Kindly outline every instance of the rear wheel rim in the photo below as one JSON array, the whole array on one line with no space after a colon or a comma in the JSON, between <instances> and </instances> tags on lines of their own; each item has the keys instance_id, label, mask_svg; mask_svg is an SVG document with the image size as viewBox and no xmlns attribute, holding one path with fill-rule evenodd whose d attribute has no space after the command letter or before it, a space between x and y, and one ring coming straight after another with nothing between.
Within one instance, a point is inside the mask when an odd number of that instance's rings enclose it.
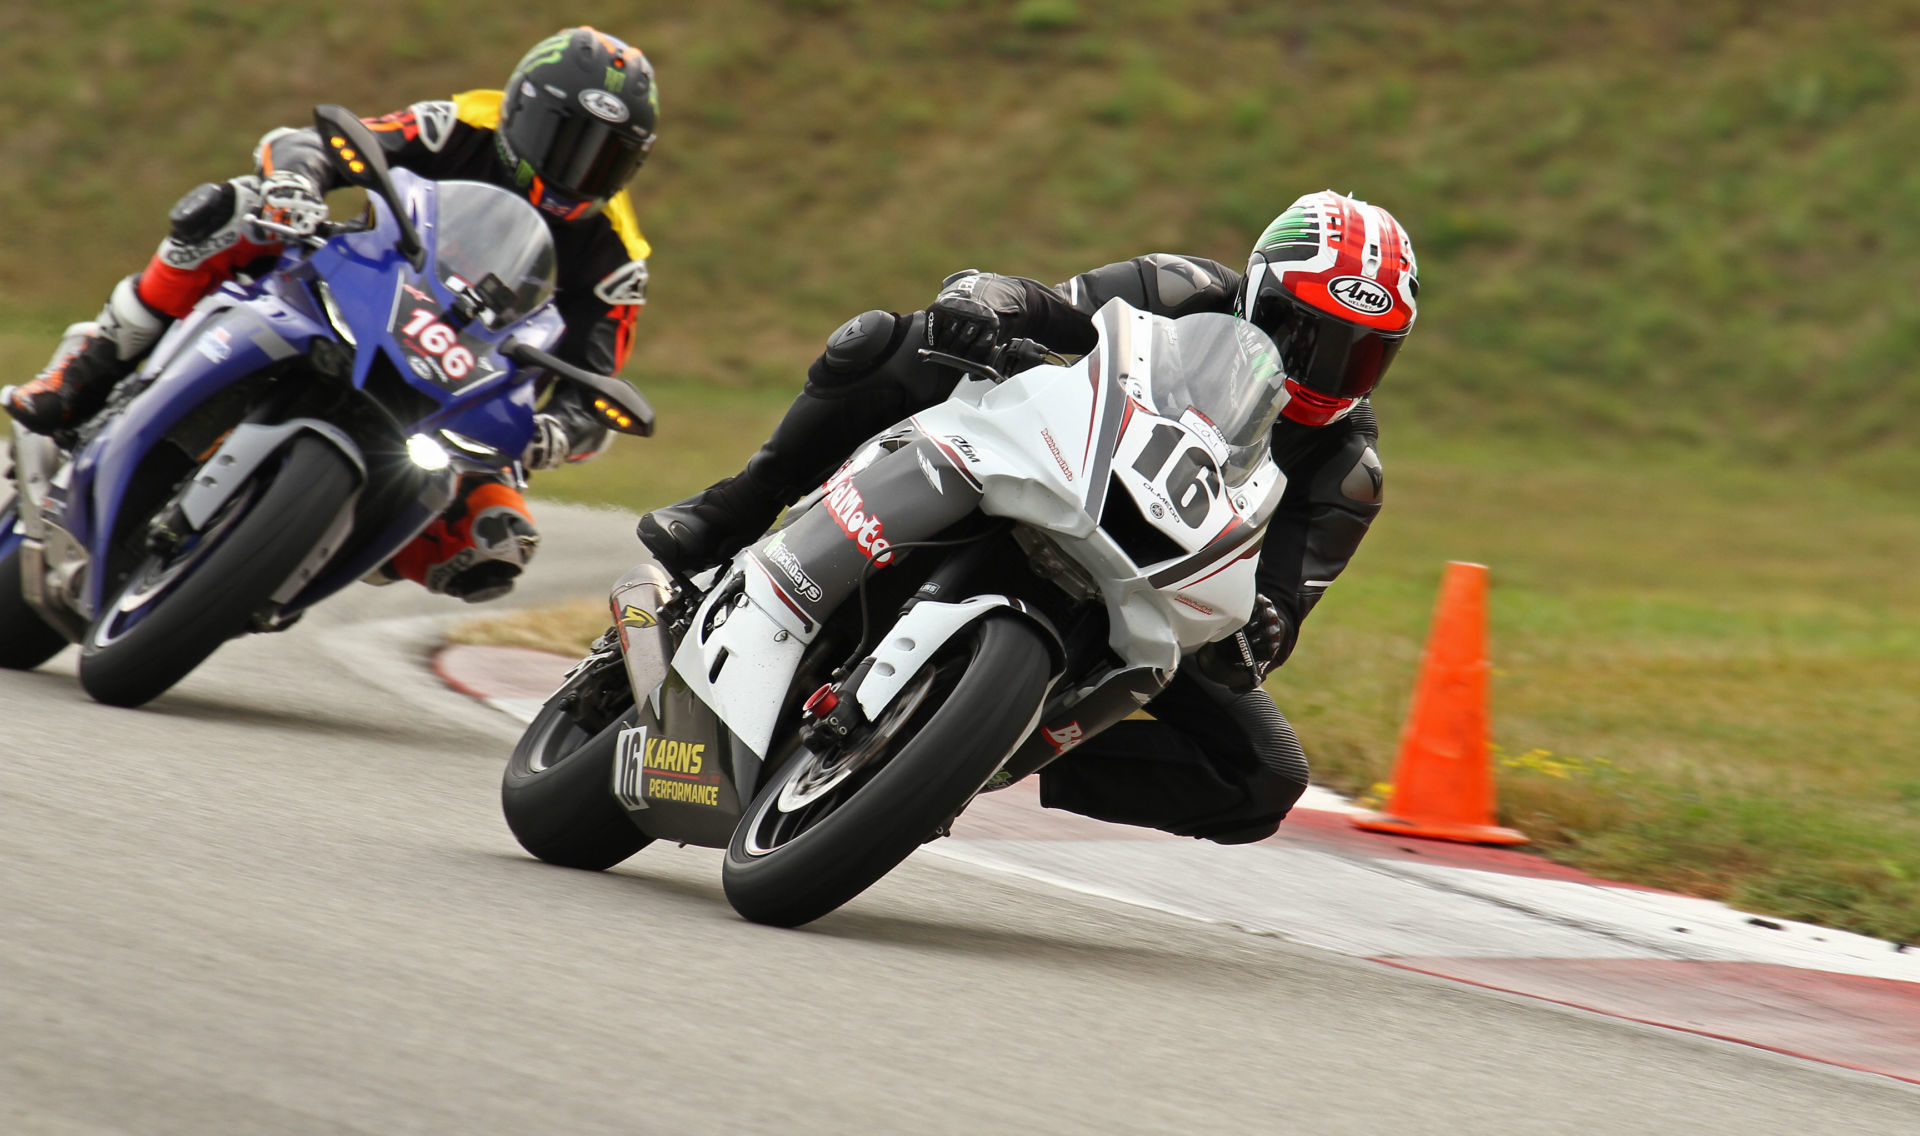
<instances>
[{"instance_id":1,"label":"rear wheel rim","mask_svg":"<svg viewBox=\"0 0 1920 1136\"><path fill-rule=\"evenodd\" d=\"M542 731L526 752L526 770L529 775L545 772L577 753L615 721L625 720L633 714L634 706L629 697L621 713L612 714L596 728L588 728L572 710L559 710L546 717ZM615 696L624 692L625 668L619 664L616 655L580 674L569 684L576 699L597 697L605 693L598 686L603 683L615 683Z\"/></svg>"}]
</instances>

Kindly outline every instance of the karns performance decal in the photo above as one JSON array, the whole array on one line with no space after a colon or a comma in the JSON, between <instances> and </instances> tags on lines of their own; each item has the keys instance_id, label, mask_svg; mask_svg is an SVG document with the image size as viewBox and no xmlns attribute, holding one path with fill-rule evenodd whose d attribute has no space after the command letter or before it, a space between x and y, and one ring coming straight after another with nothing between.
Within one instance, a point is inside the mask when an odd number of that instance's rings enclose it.
<instances>
[{"instance_id":1,"label":"karns performance decal","mask_svg":"<svg viewBox=\"0 0 1920 1136\"><path fill-rule=\"evenodd\" d=\"M720 785L715 775L706 772L706 744L652 736L646 727L622 732L616 768L615 794L630 808L646 808L650 802L718 806Z\"/></svg>"},{"instance_id":2,"label":"karns performance decal","mask_svg":"<svg viewBox=\"0 0 1920 1136\"><path fill-rule=\"evenodd\" d=\"M875 565L884 566L891 562L890 543L884 536L884 523L879 517L868 515L862 496L852 483L849 475L844 472L830 483L824 503L829 514L844 534L853 541L863 554Z\"/></svg>"},{"instance_id":3,"label":"karns performance decal","mask_svg":"<svg viewBox=\"0 0 1920 1136\"><path fill-rule=\"evenodd\" d=\"M621 622L626 625L647 628L655 626L657 621L653 615L631 604L625 605L620 615Z\"/></svg>"}]
</instances>

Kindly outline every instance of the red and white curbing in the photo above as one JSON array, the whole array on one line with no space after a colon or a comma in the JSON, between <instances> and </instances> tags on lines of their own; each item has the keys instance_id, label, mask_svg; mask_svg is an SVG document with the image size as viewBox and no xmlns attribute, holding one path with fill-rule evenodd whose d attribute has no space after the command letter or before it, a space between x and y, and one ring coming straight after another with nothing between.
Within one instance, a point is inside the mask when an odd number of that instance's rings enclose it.
<instances>
[{"instance_id":1,"label":"red and white curbing","mask_svg":"<svg viewBox=\"0 0 1920 1136\"><path fill-rule=\"evenodd\" d=\"M1042 809L1032 779L976 800L948 838L925 849L952 862L1181 916L1235 927L1418 972L1882 1075L1920 1085L1920 952L1864 936L1741 912L1720 903L1595 878L1527 853L1364 832L1347 822L1352 807L1333 794L1311 789L1275 838L1252 845L1224 847ZM435 655L433 668L450 686L526 722L575 660L523 649L451 646Z\"/></svg>"}]
</instances>

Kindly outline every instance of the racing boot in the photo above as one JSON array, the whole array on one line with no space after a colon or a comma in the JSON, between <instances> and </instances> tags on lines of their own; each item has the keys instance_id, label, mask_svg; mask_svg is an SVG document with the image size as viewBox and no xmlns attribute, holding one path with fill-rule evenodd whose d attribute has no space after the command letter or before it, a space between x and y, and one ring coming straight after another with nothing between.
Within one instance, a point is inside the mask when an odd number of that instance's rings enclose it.
<instances>
[{"instance_id":1,"label":"racing boot","mask_svg":"<svg viewBox=\"0 0 1920 1136\"><path fill-rule=\"evenodd\" d=\"M99 411L119 381L129 375L172 320L153 312L137 295L137 277L129 276L118 284L95 321L70 325L49 364L29 383L0 390L0 402L20 425L36 433L47 434L81 425Z\"/></svg>"},{"instance_id":2,"label":"racing boot","mask_svg":"<svg viewBox=\"0 0 1920 1136\"><path fill-rule=\"evenodd\" d=\"M765 532L785 506L815 487L867 437L895 420L886 399L825 399L809 390L798 396L768 440L740 472L677 504L652 511L641 518L636 529L639 539L668 570L687 577L728 559Z\"/></svg>"},{"instance_id":3,"label":"racing boot","mask_svg":"<svg viewBox=\"0 0 1920 1136\"><path fill-rule=\"evenodd\" d=\"M538 549L539 534L524 498L512 484L493 476L470 475L462 480L457 498L445 512L379 570L365 578L376 585L404 578L420 584L432 593L450 595L474 604L506 596Z\"/></svg>"}]
</instances>

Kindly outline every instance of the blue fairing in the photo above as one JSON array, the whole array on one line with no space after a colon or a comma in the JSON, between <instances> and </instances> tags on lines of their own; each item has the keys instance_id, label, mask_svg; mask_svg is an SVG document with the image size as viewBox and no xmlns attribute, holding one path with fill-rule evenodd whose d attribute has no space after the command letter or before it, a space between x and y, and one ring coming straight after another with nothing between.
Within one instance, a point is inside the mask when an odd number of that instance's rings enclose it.
<instances>
[{"instance_id":1,"label":"blue fairing","mask_svg":"<svg viewBox=\"0 0 1920 1136\"><path fill-rule=\"evenodd\" d=\"M75 459L64 528L87 543L96 564L103 564L117 523L119 505L146 455L178 422L219 391L276 361L304 352L314 336L326 330L269 296L258 296L206 314L190 347L179 351L148 388L100 433ZM97 606L103 582L98 571L90 583L90 598Z\"/></svg>"},{"instance_id":2,"label":"blue fairing","mask_svg":"<svg viewBox=\"0 0 1920 1136\"><path fill-rule=\"evenodd\" d=\"M10 556L18 546L22 536L15 531L17 516L14 508L10 505L0 511L0 559Z\"/></svg>"},{"instance_id":3,"label":"blue fairing","mask_svg":"<svg viewBox=\"0 0 1920 1136\"><path fill-rule=\"evenodd\" d=\"M110 548L122 503L147 456L182 420L224 389L273 364L309 353L317 339L346 343L334 326L335 317L354 331L352 385L364 390L381 357L436 408L405 427L404 434L449 429L509 455L521 454L531 437L535 385L497 351L509 337L544 348L556 343L564 327L550 302L504 328L490 328L478 319L459 327L445 325L456 296L435 270L440 186L398 169L392 177L429 249L425 271L417 271L395 250L398 228L383 203L376 199L374 228L336 237L317 250L292 249L272 272L251 285L228 284L209 297L168 336L147 366L155 372L150 384L74 458L61 526L89 548L93 560L87 595L95 611L102 602ZM6 531L0 533L0 555L17 543L9 510ZM394 549L367 548L351 559L383 561ZM332 318L314 297L323 281L335 304ZM413 533L388 532L380 539L404 543ZM419 334L439 322L438 340ZM457 349L431 352L440 342L453 342Z\"/></svg>"}]
</instances>

